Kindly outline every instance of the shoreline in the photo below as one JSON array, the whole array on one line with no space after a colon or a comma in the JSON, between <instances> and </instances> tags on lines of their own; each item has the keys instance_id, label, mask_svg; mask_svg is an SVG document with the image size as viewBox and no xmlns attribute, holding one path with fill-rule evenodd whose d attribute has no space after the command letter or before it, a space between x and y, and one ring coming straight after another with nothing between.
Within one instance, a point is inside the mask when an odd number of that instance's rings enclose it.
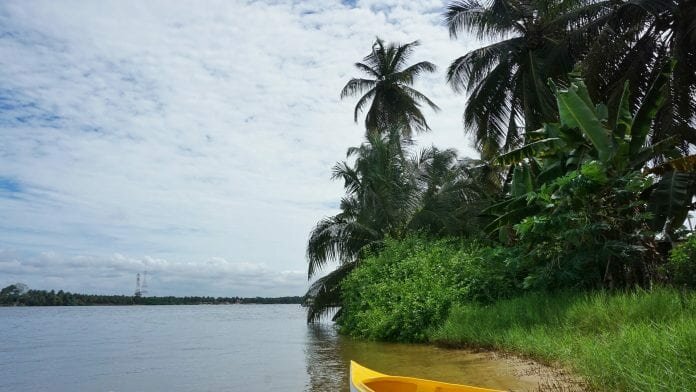
<instances>
[{"instance_id":1,"label":"shoreline","mask_svg":"<svg viewBox=\"0 0 696 392\"><path fill-rule=\"evenodd\" d=\"M590 392L592 390L582 378L559 364L547 364L533 358L518 353L488 350L484 350L480 353L491 359L503 360L507 365L512 375L524 382L533 384L532 389L508 389L512 392ZM476 352L476 350L468 349L457 349L472 352Z\"/></svg>"},{"instance_id":2,"label":"shoreline","mask_svg":"<svg viewBox=\"0 0 696 392\"><path fill-rule=\"evenodd\" d=\"M488 361L503 361L509 374L525 383L532 384L532 389L524 388L509 388L508 391L515 392L589 392L594 391L586 380L558 361L550 362L519 352L502 350L490 347L451 343L441 341L426 343L435 347L460 353L467 356L478 355Z\"/></svg>"}]
</instances>

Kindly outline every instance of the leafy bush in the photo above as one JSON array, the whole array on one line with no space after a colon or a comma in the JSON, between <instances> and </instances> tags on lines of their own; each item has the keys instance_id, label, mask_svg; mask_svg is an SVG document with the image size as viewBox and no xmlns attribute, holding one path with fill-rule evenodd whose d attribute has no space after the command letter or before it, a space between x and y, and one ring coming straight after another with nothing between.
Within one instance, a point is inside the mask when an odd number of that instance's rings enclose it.
<instances>
[{"instance_id":1,"label":"leafy bush","mask_svg":"<svg viewBox=\"0 0 696 392\"><path fill-rule=\"evenodd\" d=\"M384 247L379 253L366 258L361 264L342 284L343 309L338 321L343 333L370 339L396 341L425 341L430 328L439 325L447 315L452 304L465 300L489 301L513 295L519 291L519 283L515 273L515 266L508 264L510 260L516 260L509 249L485 247L475 242L448 240L433 241L417 236L412 236L402 240L386 239Z\"/></svg>"},{"instance_id":2,"label":"leafy bush","mask_svg":"<svg viewBox=\"0 0 696 392\"><path fill-rule=\"evenodd\" d=\"M685 242L675 247L671 253L668 265L668 272L670 273L673 283L677 285L686 285L696 289L696 235L691 235Z\"/></svg>"},{"instance_id":3,"label":"leafy bush","mask_svg":"<svg viewBox=\"0 0 696 392\"><path fill-rule=\"evenodd\" d=\"M517 246L526 253L522 261L529 273L524 282L525 287L533 290L590 289L604 286L613 287L628 287L639 284L647 287L650 280L648 264L654 254L649 251L654 232L644 229L652 215L645 212L644 203L640 198L641 193L652 184L637 172L632 172L622 177L617 177L609 181L606 167L594 161L586 164L579 170L570 172L541 187L540 191L530 193L527 197L527 204L538 207L538 212L523 219L514 228L518 238Z\"/></svg>"}]
</instances>

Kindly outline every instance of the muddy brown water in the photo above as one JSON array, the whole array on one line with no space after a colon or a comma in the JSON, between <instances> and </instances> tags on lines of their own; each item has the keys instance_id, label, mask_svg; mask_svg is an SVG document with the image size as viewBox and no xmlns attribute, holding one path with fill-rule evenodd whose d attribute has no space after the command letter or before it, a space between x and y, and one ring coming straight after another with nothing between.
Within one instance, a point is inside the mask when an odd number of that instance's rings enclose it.
<instances>
[{"instance_id":1,"label":"muddy brown water","mask_svg":"<svg viewBox=\"0 0 696 392\"><path fill-rule=\"evenodd\" d=\"M328 325L309 326L309 340L317 343L307 347L307 371L310 377L311 391L322 391L335 390L348 391L348 374L345 366L352 359L374 370L393 375L401 375L504 390L525 391L537 390L543 376L528 362L506 356L495 355L491 353L449 349L425 345L366 342L337 335L335 329Z\"/></svg>"}]
</instances>

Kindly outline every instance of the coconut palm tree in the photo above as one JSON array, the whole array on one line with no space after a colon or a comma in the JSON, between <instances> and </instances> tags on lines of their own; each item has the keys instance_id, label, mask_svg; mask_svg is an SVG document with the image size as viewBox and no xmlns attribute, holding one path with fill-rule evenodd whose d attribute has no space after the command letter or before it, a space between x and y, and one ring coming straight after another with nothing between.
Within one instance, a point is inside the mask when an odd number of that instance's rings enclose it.
<instances>
[{"instance_id":1,"label":"coconut palm tree","mask_svg":"<svg viewBox=\"0 0 696 392\"><path fill-rule=\"evenodd\" d=\"M360 112L369 104L365 120L365 126L368 133L373 132L384 133L394 127L400 128L404 137L410 139L414 132L422 132L430 130L425 118L421 110L421 105L425 103L434 110L439 110L438 106L423 94L412 87L416 78L422 74L434 72L436 68L435 64L425 61L408 66L405 65L419 43L416 41L401 45L393 43L385 45L384 41L378 37L373 45L371 53L364 58L362 62L355 63L355 67L366 74L369 78L352 78L345 86L341 92L341 99L351 96L360 96L354 111L354 119L357 123Z\"/></svg>"},{"instance_id":2,"label":"coconut palm tree","mask_svg":"<svg viewBox=\"0 0 696 392\"><path fill-rule=\"evenodd\" d=\"M667 101L657 115L651 131L649 141L655 143L669 136L676 136L681 142L682 151L688 154L689 144L696 144L696 57L696 0L621 0L613 9L601 34L583 62L583 72L591 95L598 100L609 98L610 103L621 99L624 83L628 81L631 91L631 107L636 108L648 90L651 82L667 61L675 60L674 69L670 77Z\"/></svg>"},{"instance_id":3,"label":"coconut palm tree","mask_svg":"<svg viewBox=\"0 0 696 392\"><path fill-rule=\"evenodd\" d=\"M498 172L482 161L470 159L459 159L455 150L451 149L441 150L433 146L423 149L410 160L415 179L418 183L419 197L418 207L410 218L406 227L406 231L423 233L438 237L448 236L477 235L481 228L480 211L494 199L500 192L501 179Z\"/></svg>"},{"instance_id":4,"label":"coconut palm tree","mask_svg":"<svg viewBox=\"0 0 696 392\"><path fill-rule=\"evenodd\" d=\"M375 133L368 133L366 142L359 147L349 148L347 158L356 157L352 166L345 162L334 165L332 179L343 180L346 193L340 204L341 212L336 215L322 219L312 231L307 245L308 275L310 279L330 261L338 262L338 269L313 282L306 295L308 308L308 322L317 321L327 310L340 304L339 284L358 263L363 254L369 247L378 245L383 238L398 227L402 226L407 217L414 208L415 198L415 184L409 178L409 171L401 146L402 141L398 129L394 128L386 135Z\"/></svg>"},{"instance_id":5,"label":"coconut palm tree","mask_svg":"<svg viewBox=\"0 0 696 392\"><path fill-rule=\"evenodd\" d=\"M492 0L488 1L462 0L450 3L445 14L451 37L455 38L464 31L474 33L479 39L496 40L491 44L469 52L453 61L447 72L448 83L457 91L469 93L463 117L466 132L474 135L475 145L485 159L491 159L500 152L508 151L520 143L522 130L537 130L543 122L556 120L553 94L547 83L549 78L556 81L564 80L593 37L599 33L613 1L585 0Z\"/></svg>"},{"instance_id":6,"label":"coconut palm tree","mask_svg":"<svg viewBox=\"0 0 696 392\"><path fill-rule=\"evenodd\" d=\"M352 165L342 161L334 167L333 178L344 181L346 193L340 204L340 212L336 215L322 219L312 231L307 245L308 275L311 279L330 262L338 264L335 270L316 280L310 287L305 297L308 308L308 322L317 321L328 309L340 307L340 283L359 263L369 250L378 250L385 237L400 238L409 233L418 232L437 237L459 235L476 232L477 215L481 208L480 202L497 190L490 191L501 181L492 177L486 166L470 160L458 160L455 150L440 150L434 147L424 149L416 155L404 145L399 129L394 128L387 134L369 133L365 143L358 147L350 148L347 155L356 159Z\"/></svg>"}]
</instances>

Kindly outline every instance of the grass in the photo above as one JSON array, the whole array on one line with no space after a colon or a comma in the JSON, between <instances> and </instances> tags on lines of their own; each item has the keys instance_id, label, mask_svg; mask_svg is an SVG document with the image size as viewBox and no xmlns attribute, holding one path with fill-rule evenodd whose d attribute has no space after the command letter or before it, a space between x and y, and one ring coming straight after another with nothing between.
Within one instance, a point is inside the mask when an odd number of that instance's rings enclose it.
<instances>
[{"instance_id":1,"label":"grass","mask_svg":"<svg viewBox=\"0 0 696 392\"><path fill-rule=\"evenodd\" d=\"M610 294L602 292L590 294L532 295L497 302L487 306L471 304L455 306L443 326L431 333L431 340L445 345L489 348L520 353L548 363L560 363L584 378L593 389L601 391L696 391L696 292L681 293L676 290L661 288L650 292L640 291L628 293Z\"/></svg>"}]
</instances>

